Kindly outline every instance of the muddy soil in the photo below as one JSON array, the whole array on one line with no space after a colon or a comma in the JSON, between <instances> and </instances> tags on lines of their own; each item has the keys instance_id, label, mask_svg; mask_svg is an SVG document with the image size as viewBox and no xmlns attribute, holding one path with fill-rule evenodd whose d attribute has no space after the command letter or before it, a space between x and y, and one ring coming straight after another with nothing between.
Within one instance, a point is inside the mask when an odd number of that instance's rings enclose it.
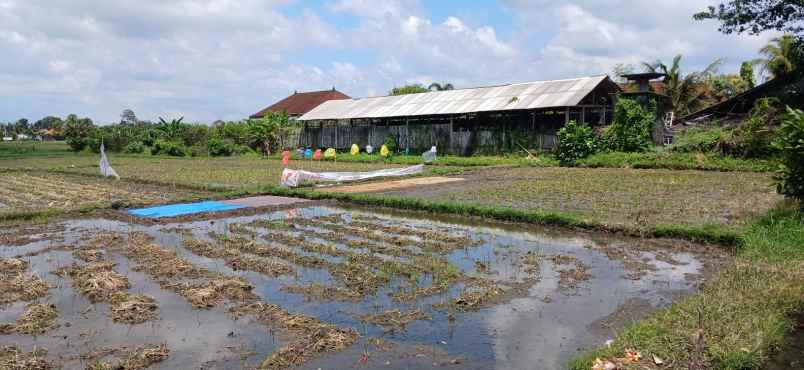
<instances>
[{"instance_id":1,"label":"muddy soil","mask_svg":"<svg viewBox=\"0 0 804 370\"><path fill-rule=\"evenodd\" d=\"M641 240L584 232L574 232L457 218L436 218L413 212L404 213L315 206L273 212L233 214L226 218L177 220L154 223L126 222L126 218L94 218L64 221L29 239L0 244L0 255L9 274L17 270L44 280L46 292L0 306L0 323L17 324L31 304L51 306L58 316L45 315L34 335L13 331L0 336L0 343L22 353L37 353L36 358L66 369L80 369L94 363L118 364L127 361L153 361L153 368L224 368L267 367L408 369L437 366L459 369L514 369L559 368L580 351L598 346L629 322L694 291L703 280L729 258L714 248L673 240Z\"/></svg>"}]
</instances>

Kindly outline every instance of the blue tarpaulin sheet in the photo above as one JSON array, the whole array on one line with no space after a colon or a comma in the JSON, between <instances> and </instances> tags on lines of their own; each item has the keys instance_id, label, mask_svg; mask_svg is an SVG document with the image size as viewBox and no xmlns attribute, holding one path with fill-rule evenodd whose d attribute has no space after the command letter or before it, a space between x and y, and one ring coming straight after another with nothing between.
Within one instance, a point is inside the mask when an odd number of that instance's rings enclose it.
<instances>
[{"instance_id":1,"label":"blue tarpaulin sheet","mask_svg":"<svg viewBox=\"0 0 804 370\"><path fill-rule=\"evenodd\" d=\"M136 216L143 217L157 218L164 217L171 217L192 214L207 212L224 211L246 208L246 206L229 204L216 201L203 201L201 202L176 204L128 210L128 213Z\"/></svg>"}]
</instances>

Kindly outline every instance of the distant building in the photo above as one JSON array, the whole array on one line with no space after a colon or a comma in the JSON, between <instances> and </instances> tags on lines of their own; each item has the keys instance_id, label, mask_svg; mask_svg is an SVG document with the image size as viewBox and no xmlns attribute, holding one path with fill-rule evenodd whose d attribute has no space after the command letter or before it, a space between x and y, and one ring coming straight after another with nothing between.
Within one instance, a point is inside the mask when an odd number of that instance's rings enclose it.
<instances>
[{"instance_id":1,"label":"distant building","mask_svg":"<svg viewBox=\"0 0 804 370\"><path fill-rule=\"evenodd\" d=\"M551 149L556 145L557 131L570 121L582 122L597 128L611 123L616 96L623 90L605 75L600 75L563 80L540 81L402 95L328 101L311 110L298 119L305 124L298 144L306 147L347 149L352 145L380 147L387 139L394 139L399 150L420 153L436 146L439 153L450 153L462 155L519 151L524 147L530 148Z\"/></svg>"},{"instance_id":2,"label":"distant building","mask_svg":"<svg viewBox=\"0 0 804 370\"><path fill-rule=\"evenodd\" d=\"M3 141L12 141L13 139L13 137L5 136L3 137Z\"/></svg>"},{"instance_id":3,"label":"distant building","mask_svg":"<svg viewBox=\"0 0 804 370\"><path fill-rule=\"evenodd\" d=\"M317 91L300 93L296 92L291 95L270 106L269 106L250 116L250 118L255 119L262 118L269 112L286 112L290 118L294 119L303 115L327 101L332 100L337 100L350 99L348 95L336 90L334 87L330 90Z\"/></svg>"},{"instance_id":4,"label":"distant building","mask_svg":"<svg viewBox=\"0 0 804 370\"><path fill-rule=\"evenodd\" d=\"M30 138L30 136L26 134L20 134L22 133L16 135L16 137L17 140L29 140Z\"/></svg>"}]
</instances>

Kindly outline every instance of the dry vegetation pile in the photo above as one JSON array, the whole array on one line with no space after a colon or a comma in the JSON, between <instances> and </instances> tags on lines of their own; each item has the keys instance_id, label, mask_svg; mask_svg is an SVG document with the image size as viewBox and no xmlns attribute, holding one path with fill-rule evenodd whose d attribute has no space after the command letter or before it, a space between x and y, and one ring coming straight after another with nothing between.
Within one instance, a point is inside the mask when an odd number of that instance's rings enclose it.
<instances>
[{"instance_id":1,"label":"dry vegetation pile","mask_svg":"<svg viewBox=\"0 0 804 370\"><path fill-rule=\"evenodd\" d=\"M266 325L279 328L285 334L295 338L291 343L281 348L262 363L261 368L266 369L282 369L296 366L308 360L318 353L340 351L351 345L358 339L359 335L354 329L341 329L331 324L324 323L311 316L289 313L278 306L261 302L254 302L229 309L231 313L236 317L247 315Z\"/></svg>"},{"instance_id":2,"label":"dry vegetation pile","mask_svg":"<svg viewBox=\"0 0 804 370\"><path fill-rule=\"evenodd\" d=\"M477 246L480 242L457 230L436 225L413 227L398 221L392 222L369 216L356 215L349 221L342 213L310 218L293 218L282 221L256 220L245 225L229 224L227 235L212 234L213 238L222 244L220 248L209 247L197 248L202 255L219 257L222 252L235 250L260 256L271 256L302 267L325 269L334 280L333 284L315 282L307 284L289 283L282 287L282 291L306 295L307 299L320 300L360 301L377 295L381 288L390 287L395 290L389 293L395 302L408 302L446 292L458 284L466 284L465 294L456 299L464 311L476 310L512 297L525 286L535 282L537 269L532 268L527 278L520 282L493 282L490 277L468 276L446 258L449 253ZM257 239L265 240L269 244L261 244Z\"/></svg>"},{"instance_id":3,"label":"dry vegetation pile","mask_svg":"<svg viewBox=\"0 0 804 370\"><path fill-rule=\"evenodd\" d=\"M289 313L278 306L265 303L251 291L253 287L244 279L232 277L196 266L179 256L176 252L165 249L155 244L145 235L136 233L131 235L123 253L138 264L135 268L148 274L165 288L173 290L182 296L195 308L204 309L215 307L225 303L230 304L229 312L236 318L249 315L265 325L279 329L290 338L294 338L292 342L265 360L263 367L273 369L295 366L322 352L342 350L355 342L358 336L357 331L341 329L333 325L324 323L310 316ZM194 241L188 243L191 251L199 251L211 256L230 256L202 242Z\"/></svg>"},{"instance_id":4,"label":"dry vegetation pile","mask_svg":"<svg viewBox=\"0 0 804 370\"><path fill-rule=\"evenodd\" d=\"M11 370L48 370L54 368L51 364L45 360L46 350L40 349L36 349L31 352L25 352L15 346L2 346L0 349L0 368Z\"/></svg>"},{"instance_id":5,"label":"dry vegetation pile","mask_svg":"<svg viewBox=\"0 0 804 370\"><path fill-rule=\"evenodd\" d=\"M125 370L142 370L150 367L167 359L170 351L165 344L153 344L139 347L129 351L114 350L113 352L124 352L121 357L111 362L103 361L94 361L87 366L87 370L114 370L118 369Z\"/></svg>"},{"instance_id":6,"label":"dry vegetation pile","mask_svg":"<svg viewBox=\"0 0 804 370\"><path fill-rule=\"evenodd\" d=\"M118 292L111 297L111 305L112 319L117 322L121 322L131 324L139 324L154 319L158 316L158 306L153 298L142 294L131 294L124 292Z\"/></svg>"},{"instance_id":7,"label":"dry vegetation pile","mask_svg":"<svg viewBox=\"0 0 804 370\"><path fill-rule=\"evenodd\" d=\"M31 301L45 296L52 287L52 286L35 274L27 272L29 265L27 261L16 258L0 258L0 307L19 301Z\"/></svg>"},{"instance_id":8,"label":"dry vegetation pile","mask_svg":"<svg viewBox=\"0 0 804 370\"><path fill-rule=\"evenodd\" d=\"M56 326L56 319L58 316L58 311L54 305L44 304L31 304L27 306L26 310L15 323L4 323L0 324L0 334L16 334L39 335L43 334Z\"/></svg>"}]
</instances>

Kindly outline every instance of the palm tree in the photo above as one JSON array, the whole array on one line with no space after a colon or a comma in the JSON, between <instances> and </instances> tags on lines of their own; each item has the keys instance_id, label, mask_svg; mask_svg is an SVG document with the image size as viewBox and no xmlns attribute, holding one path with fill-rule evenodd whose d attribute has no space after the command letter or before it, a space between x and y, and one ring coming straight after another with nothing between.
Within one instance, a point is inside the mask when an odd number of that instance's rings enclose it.
<instances>
[{"instance_id":1,"label":"palm tree","mask_svg":"<svg viewBox=\"0 0 804 370\"><path fill-rule=\"evenodd\" d=\"M660 61L652 63L642 62L647 72L657 72L664 73L666 76L664 81L666 93L671 99L673 105L673 109L676 115L683 116L690 113L699 108L703 105L705 96L709 90L708 83L721 63L720 58L711 63L702 71L689 73L685 75L682 73L680 63L683 55L677 55L674 58L670 67Z\"/></svg>"},{"instance_id":2,"label":"palm tree","mask_svg":"<svg viewBox=\"0 0 804 370\"><path fill-rule=\"evenodd\" d=\"M769 72L775 79L787 75L796 69L795 58L796 38L791 34L784 34L783 36L774 38L764 47L760 50L760 54L763 54L765 58L761 58L757 62L762 65L762 72Z\"/></svg>"},{"instance_id":3,"label":"palm tree","mask_svg":"<svg viewBox=\"0 0 804 370\"><path fill-rule=\"evenodd\" d=\"M428 86L428 90L437 91L453 90L454 86L450 83L441 84L436 82L434 82Z\"/></svg>"}]
</instances>

